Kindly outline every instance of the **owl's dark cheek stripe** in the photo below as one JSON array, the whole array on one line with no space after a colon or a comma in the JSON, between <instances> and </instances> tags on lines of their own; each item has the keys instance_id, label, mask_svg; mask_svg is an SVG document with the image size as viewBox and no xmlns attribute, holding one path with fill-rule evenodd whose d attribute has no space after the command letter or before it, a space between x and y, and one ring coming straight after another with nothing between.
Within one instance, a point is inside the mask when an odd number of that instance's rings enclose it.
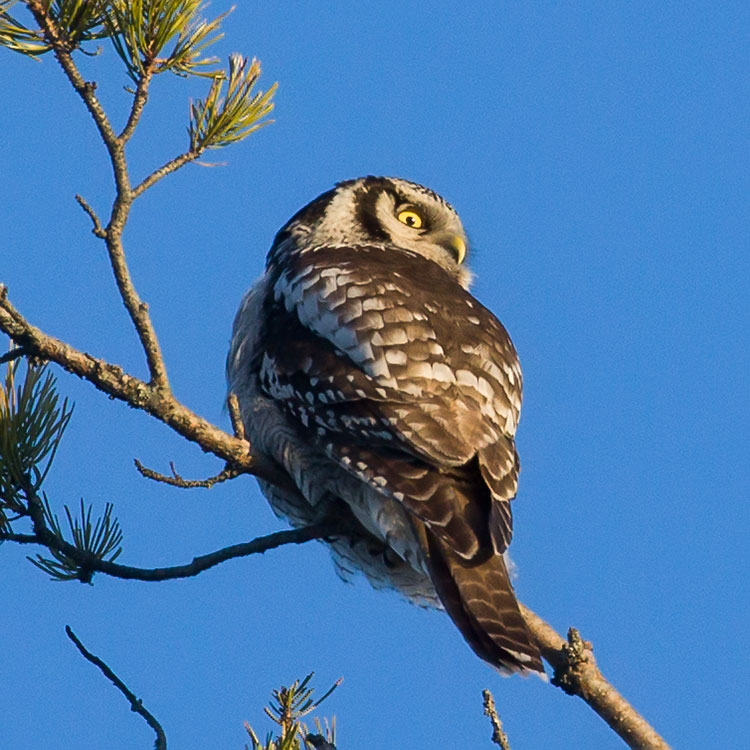
<instances>
[{"instance_id":1,"label":"owl's dark cheek stripe","mask_svg":"<svg viewBox=\"0 0 750 750\"><path fill-rule=\"evenodd\" d=\"M363 229L367 240L372 241L385 241L389 238L376 216L376 206L378 198L382 191L378 186L372 188L367 188L357 193L355 197L356 215L356 219Z\"/></svg>"}]
</instances>

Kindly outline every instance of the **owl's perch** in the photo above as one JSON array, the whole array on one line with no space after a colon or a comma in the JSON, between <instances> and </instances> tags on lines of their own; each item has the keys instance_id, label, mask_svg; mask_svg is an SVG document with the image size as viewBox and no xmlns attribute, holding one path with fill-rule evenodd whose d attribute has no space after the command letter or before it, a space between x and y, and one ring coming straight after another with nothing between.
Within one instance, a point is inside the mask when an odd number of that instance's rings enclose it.
<instances>
[{"instance_id":1,"label":"owl's perch","mask_svg":"<svg viewBox=\"0 0 750 750\"><path fill-rule=\"evenodd\" d=\"M168 388L152 385L123 371L120 367L81 351L54 337L46 334L28 322L9 301L6 286L0 283L0 329L31 356L60 365L64 369L88 381L103 392L153 416L187 439L198 444L205 452L209 452L226 461L229 466L244 473L250 473L280 486L289 485L286 475L272 462L252 457L249 442L230 435L196 414L178 401Z\"/></svg>"},{"instance_id":2,"label":"owl's perch","mask_svg":"<svg viewBox=\"0 0 750 750\"><path fill-rule=\"evenodd\" d=\"M520 604L521 611L532 634L535 638L544 658L555 670L551 683L570 695L576 695L581 698L634 750L669 750L669 745L604 677L596 665L591 644L583 640L575 628L570 627L567 642L551 626L526 606Z\"/></svg>"}]
</instances>

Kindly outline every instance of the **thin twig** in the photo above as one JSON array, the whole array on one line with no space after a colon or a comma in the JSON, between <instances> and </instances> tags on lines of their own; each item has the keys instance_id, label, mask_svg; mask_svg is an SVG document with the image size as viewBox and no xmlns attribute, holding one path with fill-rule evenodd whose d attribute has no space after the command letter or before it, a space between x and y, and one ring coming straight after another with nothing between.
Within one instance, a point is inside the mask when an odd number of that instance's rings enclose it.
<instances>
[{"instance_id":1,"label":"thin twig","mask_svg":"<svg viewBox=\"0 0 750 750\"><path fill-rule=\"evenodd\" d=\"M0 365L6 364L24 356L27 356L31 353L23 347L15 347L5 354L0 357Z\"/></svg>"},{"instance_id":2,"label":"thin twig","mask_svg":"<svg viewBox=\"0 0 750 750\"><path fill-rule=\"evenodd\" d=\"M507 735L503 728L502 722L498 714L495 706L494 699L490 691L486 689L482 691L484 711L485 715L489 717L493 728L492 741L503 750L511 750Z\"/></svg>"},{"instance_id":3,"label":"thin twig","mask_svg":"<svg viewBox=\"0 0 750 750\"><path fill-rule=\"evenodd\" d=\"M230 393L227 398L227 406L229 414L235 437L242 440L246 440L246 436L245 429L238 398L235 393Z\"/></svg>"},{"instance_id":4,"label":"thin twig","mask_svg":"<svg viewBox=\"0 0 750 750\"><path fill-rule=\"evenodd\" d=\"M563 639L552 627L524 605L520 605L522 614L545 659L555 670L551 682L569 694L581 697L633 750L669 750L669 745L606 679L596 665L591 644L582 640L576 629L570 628L568 640Z\"/></svg>"},{"instance_id":5,"label":"thin twig","mask_svg":"<svg viewBox=\"0 0 750 750\"><path fill-rule=\"evenodd\" d=\"M93 225L92 232L97 238L105 239L107 235L101 224L98 216L88 202L80 195L76 193L75 199L91 220Z\"/></svg>"},{"instance_id":6,"label":"thin twig","mask_svg":"<svg viewBox=\"0 0 750 750\"><path fill-rule=\"evenodd\" d=\"M161 391L169 392L169 383L167 373L159 342L148 311L148 305L142 301L136 290L126 261L121 237L131 200L126 201L117 198L112 216L106 230L107 235L106 244L110 262L120 295L133 323L145 354L150 376L150 384Z\"/></svg>"},{"instance_id":7,"label":"thin twig","mask_svg":"<svg viewBox=\"0 0 750 750\"><path fill-rule=\"evenodd\" d=\"M82 550L60 538L47 526L42 501L30 490L26 495L29 515L33 523L34 533L38 543L67 557L80 567L79 581L89 583L94 573L98 572L121 579L154 582L192 577L231 559L258 554L289 544L300 544L316 539L327 538L343 531L328 523L321 523L297 529L277 532L242 543L229 546L205 555L195 557L190 563L163 568L141 568L124 565L101 559L90 552Z\"/></svg>"},{"instance_id":8,"label":"thin twig","mask_svg":"<svg viewBox=\"0 0 750 750\"><path fill-rule=\"evenodd\" d=\"M26 0L26 4L42 31L44 38L51 47L61 67L75 90L83 100L97 127L103 140L109 149L117 143L117 137L95 93L96 85L85 81L78 70L72 58L67 44L61 35L57 26L48 13L48 4L41 0ZM124 154L121 162L124 166Z\"/></svg>"},{"instance_id":9,"label":"thin twig","mask_svg":"<svg viewBox=\"0 0 750 750\"><path fill-rule=\"evenodd\" d=\"M134 459L134 464L141 475L155 481L182 488L205 488L209 489L216 484L229 480L238 476L244 472L235 467L227 464L223 470L216 475L202 480L185 480L176 470L173 462L170 462L170 467L172 472L172 476L165 475L148 468L143 465L138 459Z\"/></svg>"},{"instance_id":10,"label":"thin twig","mask_svg":"<svg viewBox=\"0 0 750 750\"><path fill-rule=\"evenodd\" d=\"M167 746L166 734L160 724L152 714L147 710L143 704L105 662L87 650L69 626L66 625L65 630L67 635L84 658L97 667L125 697L129 701L131 710L141 716L154 731L156 735L155 750L166 750Z\"/></svg>"},{"instance_id":11,"label":"thin twig","mask_svg":"<svg viewBox=\"0 0 750 750\"><path fill-rule=\"evenodd\" d=\"M132 198L135 199L159 180L190 162L197 160L201 156L202 151L197 150L195 151L187 151L174 158L150 174L132 190Z\"/></svg>"},{"instance_id":12,"label":"thin twig","mask_svg":"<svg viewBox=\"0 0 750 750\"><path fill-rule=\"evenodd\" d=\"M43 544L43 543L36 534L21 534L10 532L4 532L0 530L0 542L8 541L23 544Z\"/></svg>"},{"instance_id":13,"label":"thin twig","mask_svg":"<svg viewBox=\"0 0 750 750\"><path fill-rule=\"evenodd\" d=\"M151 569L134 567L100 560L86 560L86 556L80 555L82 563L94 571L122 579L155 582L193 577L213 567L233 559L263 553L276 548L290 544L302 544L313 540L331 537L335 530L330 524L318 524L298 529L286 530L277 532L223 548L205 555L194 557L190 563L168 567ZM63 551L72 558L72 550L66 547Z\"/></svg>"},{"instance_id":14,"label":"thin twig","mask_svg":"<svg viewBox=\"0 0 750 750\"><path fill-rule=\"evenodd\" d=\"M148 99L148 92L150 83L152 79L155 61L151 60L146 65L143 73L138 81L134 95L132 104L127 123L118 137L119 143L126 144L132 136L140 119Z\"/></svg>"}]
</instances>

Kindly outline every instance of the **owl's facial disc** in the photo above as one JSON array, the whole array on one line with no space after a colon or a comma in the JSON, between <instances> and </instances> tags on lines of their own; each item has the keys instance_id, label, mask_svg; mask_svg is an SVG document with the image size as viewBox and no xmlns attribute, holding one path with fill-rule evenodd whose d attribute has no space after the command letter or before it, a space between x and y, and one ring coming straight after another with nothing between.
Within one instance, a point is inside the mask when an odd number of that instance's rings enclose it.
<instances>
[{"instance_id":1,"label":"owl's facial disc","mask_svg":"<svg viewBox=\"0 0 750 750\"><path fill-rule=\"evenodd\" d=\"M290 231L304 248L313 248L331 244L356 246L370 243L393 248L394 252L407 250L434 261L447 272L465 289L469 288L472 276L464 264L467 254L468 242L461 221L453 208L440 196L421 185L397 178L377 177L364 177L338 184L335 189L324 194L307 206L290 221L285 229Z\"/></svg>"},{"instance_id":2,"label":"owl's facial disc","mask_svg":"<svg viewBox=\"0 0 750 750\"><path fill-rule=\"evenodd\" d=\"M427 237L435 243L442 245L453 252L457 264L462 264L466 256L467 249L465 236L461 227L460 232L453 232L449 230L444 232L433 232ZM425 236L430 230L425 217L425 212L421 207L408 204L404 204L396 207L396 216L401 223ZM440 223L439 216L436 223Z\"/></svg>"},{"instance_id":3,"label":"owl's facial disc","mask_svg":"<svg viewBox=\"0 0 750 750\"><path fill-rule=\"evenodd\" d=\"M363 200L362 207L365 212L369 209L370 215L363 217L365 228L383 236L397 248L410 250L435 262L457 279L462 286L467 287L470 279L470 273L462 265L467 253L467 242L465 232L455 211L439 197L417 186L402 180L387 180L373 186L377 193L374 200Z\"/></svg>"}]
</instances>

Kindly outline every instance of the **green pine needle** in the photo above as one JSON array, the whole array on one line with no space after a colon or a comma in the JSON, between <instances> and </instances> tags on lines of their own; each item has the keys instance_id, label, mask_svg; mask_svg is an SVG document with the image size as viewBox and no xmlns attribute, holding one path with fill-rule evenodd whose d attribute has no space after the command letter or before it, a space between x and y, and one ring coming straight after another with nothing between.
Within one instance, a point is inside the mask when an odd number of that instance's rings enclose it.
<instances>
[{"instance_id":1,"label":"green pine needle","mask_svg":"<svg viewBox=\"0 0 750 750\"><path fill-rule=\"evenodd\" d=\"M261 73L260 63L254 58L248 66L248 59L238 54L232 54L229 59L229 74L214 77L207 97L191 104L191 118L189 130L191 150L200 152L205 149L223 147L240 141L264 125L269 124L271 120L264 120L270 113L274 106L272 99L277 87L275 83L266 93L252 91ZM227 85L226 97L222 95L225 81Z\"/></svg>"},{"instance_id":2,"label":"green pine needle","mask_svg":"<svg viewBox=\"0 0 750 750\"><path fill-rule=\"evenodd\" d=\"M16 511L24 510L23 496L29 491L38 492L49 470L73 411L66 398L60 405L54 376L48 372L46 366L38 367L27 365L23 383L16 384L20 359L8 363L4 382L0 388L0 504Z\"/></svg>"},{"instance_id":3,"label":"green pine needle","mask_svg":"<svg viewBox=\"0 0 750 750\"><path fill-rule=\"evenodd\" d=\"M219 31L221 23L231 10L210 21L204 19L199 15L205 8L201 0L112 0L109 4L105 22L111 39L118 54L124 62L131 78L137 82L148 73L174 72L179 75L214 75L216 70L206 70L219 62L215 57L200 57L204 50L223 36ZM164 52L173 39L175 44L170 52Z\"/></svg>"},{"instance_id":4,"label":"green pine needle","mask_svg":"<svg viewBox=\"0 0 750 750\"><path fill-rule=\"evenodd\" d=\"M301 681L295 680L291 686L272 691L272 701L263 710L281 729L280 735L276 738L269 732L263 744L249 724L245 722L245 728L252 742L252 750L301 750L308 745L305 739L308 730L299 720L320 706L341 683L342 679L337 680L332 686L320 699L314 700L312 696L314 691L309 685L314 673L310 673ZM335 719L329 724L325 719L325 736L331 743L335 742ZM322 736L323 730L320 721L316 719L315 724Z\"/></svg>"},{"instance_id":5,"label":"green pine needle","mask_svg":"<svg viewBox=\"0 0 750 750\"><path fill-rule=\"evenodd\" d=\"M104 26L106 0L56 0L46 3L48 15L57 28L60 37L65 43L67 49L72 50L80 47L82 43L107 36L108 32ZM10 12L11 8L17 4L17 0L11 0L7 2L0 2L0 45L31 57L35 57L49 51L51 47L45 40L42 30L29 28L15 18Z\"/></svg>"},{"instance_id":6,"label":"green pine needle","mask_svg":"<svg viewBox=\"0 0 750 750\"><path fill-rule=\"evenodd\" d=\"M43 39L41 31L30 29L15 18L10 12L11 8L17 4L17 0L11 0L7 2L0 2L0 45L19 53L34 57L49 51L50 47Z\"/></svg>"},{"instance_id":7,"label":"green pine needle","mask_svg":"<svg viewBox=\"0 0 750 750\"><path fill-rule=\"evenodd\" d=\"M67 505L64 508L70 533L72 537L71 543L81 552L89 554L98 560L114 561L120 554L123 535L117 519L112 517L113 505L107 502L103 515L92 522L92 508L86 508L83 498L80 502L80 516L74 517ZM92 574L78 562L62 552L49 549L54 559L46 558L39 554L34 558L28 557L30 562L49 575L54 581L82 580L89 582ZM52 511L45 495L43 502L46 525L61 540L65 540L59 520Z\"/></svg>"}]
</instances>

